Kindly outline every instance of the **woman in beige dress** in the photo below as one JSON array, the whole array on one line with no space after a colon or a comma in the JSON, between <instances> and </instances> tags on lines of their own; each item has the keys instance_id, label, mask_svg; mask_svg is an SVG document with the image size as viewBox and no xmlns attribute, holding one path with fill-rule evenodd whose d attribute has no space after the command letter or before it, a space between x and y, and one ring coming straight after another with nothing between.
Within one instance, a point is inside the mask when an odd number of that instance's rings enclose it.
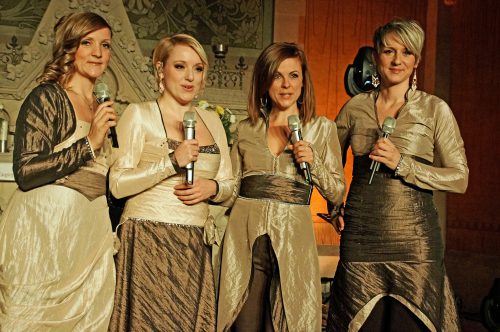
<instances>
[{"instance_id":1,"label":"woman in beige dress","mask_svg":"<svg viewBox=\"0 0 500 332\"><path fill-rule=\"evenodd\" d=\"M374 57L378 74L379 85L373 92L356 95L342 108L336 120L343 156L351 146L354 157L353 178L346 203L344 219L339 218L341 234L340 260L333 283L327 331L459 331L459 324L454 300L444 266L444 248L437 213L433 203L432 190L438 190L462 193L467 188L468 170L463 141L455 119L448 105L437 97L418 90L416 74L424 41L424 32L416 21L409 20L394 20L378 28L374 35ZM383 124L388 116L396 119L395 129L388 138L380 138ZM370 183L372 161L377 161L381 165Z\"/></svg>"},{"instance_id":2,"label":"woman in beige dress","mask_svg":"<svg viewBox=\"0 0 500 332\"><path fill-rule=\"evenodd\" d=\"M109 101L98 105L93 96L94 85L109 63L111 52L111 28L103 18L93 13L73 13L61 18L55 26L53 57L46 65L38 86L29 94L22 105L17 119L13 160L15 178L18 186L0 222L0 330L5 331L106 331L112 311L114 288L113 240L105 195L106 175L110 160L111 145L106 136L109 128L116 124L116 116Z\"/></svg>"},{"instance_id":3,"label":"woman in beige dress","mask_svg":"<svg viewBox=\"0 0 500 332\"><path fill-rule=\"evenodd\" d=\"M233 196L234 202L224 238L219 291L218 318L217 331L321 331L321 293L318 257L309 203L312 186L316 187L324 198L337 207L341 204L345 191L344 176L335 122L323 117L315 117L315 96L305 54L295 43L274 43L264 49L255 64L248 106L249 118L239 123L231 152L234 173L238 180ZM289 126L289 116L296 117L296 127L301 127L303 139L296 142ZM308 173L303 170L304 162L310 167Z\"/></svg>"},{"instance_id":4,"label":"woman in beige dress","mask_svg":"<svg viewBox=\"0 0 500 332\"><path fill-rule=\"evenodd\" d=\"M208 204L223 201L231 195L233 181L228 147L224 129L216 113L194 107L192 103L205 84L208 63L206 55L200 43L189 35L179 34L161 39L153 52L153 60L159 85L160 95L157 100L129 105L122 115L117 129L120 146L118 159L110 171L110 188L115 197L129 196L118 229L118 234L121 244L116 258L117 270L117 290L115 298L115 305L110 331L214 331L216 316L214 277L211 262L211 246L215 230ZM195 139L184 139L183 120L186 112L196 112ZM194 184L185 184L186 175L185 166L194 161Z\"/></svg>"}]
</instances>

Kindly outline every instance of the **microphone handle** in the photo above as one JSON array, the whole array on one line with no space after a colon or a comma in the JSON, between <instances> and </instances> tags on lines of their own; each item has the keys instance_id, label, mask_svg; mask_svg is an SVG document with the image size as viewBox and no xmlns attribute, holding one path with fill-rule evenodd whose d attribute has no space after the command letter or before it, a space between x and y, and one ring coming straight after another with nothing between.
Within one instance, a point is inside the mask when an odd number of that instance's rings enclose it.
<instances>
[{"instance_id":1,"label":"microphone handle","mask_svg":"<svg viewBox=\"0 0 500 332\"><path fill-rule=\"evenodd\" d=\"M379 170L380 166L380 162L374 160L373 159L370 168L371 171L372 169L371 175L369 180L369 184L371 184L374 176L377 171ZM390 134L386 132L383 132L382 137L384 138L388 138Z\"/></svg>"},{"instance_id":2,"label":"microphone handle","mask_svg":"<svg viewBox=\"0 0 500 332\"><path fill-rule=\"evenodd\" d=\"M300 164L300 168L303 170L305 178L307 183L312 183L312 177L310 173L310 171L309 164L306 162L301 162ZM292 131L293 137L293 143L295 143L301 140L302 140L302 136L300 130L294 130Z\"/></svg>"},{"instance_id":3,"label":"microphone handle","mask_svg":"<svg viewBox=\"0 0 500 332\"><path fill-rule=\"evenodd\" d=\"M186 178L185 180L186 184L193 184L194 180L194 162L191 162L186 165ZM187 140L196 138L195 137L195 128L193 127L185 127L185 139Z\"/></svg>"},{"instance_id":4,"label":"microphone handle","mask_svg":"<svg viewBox=\"0 0 500 332\"><path fill-rule=\"evenodd\" d=\"M110 127L108 137L111 138L112 142L112 147L115 148L119 148L119 144L118 142L117 135L115 127ZM110 100L110 98L108 97L98 97L100 98L96 98L97 103L100 104Z\"/></svg>"}]
</instances>

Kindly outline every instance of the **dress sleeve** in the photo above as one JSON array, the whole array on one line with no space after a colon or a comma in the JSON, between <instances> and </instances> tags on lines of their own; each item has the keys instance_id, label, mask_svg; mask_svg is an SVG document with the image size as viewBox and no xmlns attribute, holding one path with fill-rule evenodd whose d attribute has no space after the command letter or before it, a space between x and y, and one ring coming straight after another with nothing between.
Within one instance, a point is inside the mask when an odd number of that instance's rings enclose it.
<instances>
[{"instance_id":1,"label":"dress sleeve","mask_svg":"<svg viewBox=\"0 0 500 332\"><path fill-rule=\"evenodd\" d=\"M36 88L31 92L23 103L16 121L15 142L13 156L13 170L16 182L22 191L26 191L44 185L49 184L75 171L93 158L93 153L85 137L78 140L67 148L54 152L54 147L66 138L61 137L61 126L67 126L72 110L69 109L70 105L59 92L46 83Z\"/></svg>"},{"instance_id":2,"label":"dress sleeve","mask_svg":"<svg viewBox=\"0 0 500 332\"><path fill-rule=\"evenodd\" d=\"M234 182L229 149L226 136L223 125L218 117L215 113L209 113L214 119L213 124L211 124L209 128L219 147L220 153L220 158L221 158L218 171L214 179L218 185L218 192L215 197L211 198L210 200L215 203L220 203L230 198L232 194Z\"/></svg>"},{"instance_id":3,"label":"dress sleeve","mask_svg":"<svg viewBox=\"0 0 500 332\"><path fill-rule=\"evenodd\" d=\"M144 150L147 137L147 128L150 124L144 118L143 111L138 104L130 104L124 111L120 119L116 128L118 138L120 146L117 152L117 158L110 171L110 189L112 193L116 198L120 198L137 194L154 186L164 179L177 173L168 154L168 146L162 147L149 148L147 152Z\"/></svg>"},{"instance_id":4,"label":"dress sleeve","mask_svg":"<svg viewBox=\"0 0 500 332\"><path fill-rule=\"evenodd\" d=\"M327 120L329 125L323 142L320 146L311 146L314 154L314 160L311 166L311 173L314 183L321 195L337 208L342 204L345 193L345 181L342 163L341 151L336 126L334 122Z\"/></svg>"},{"instance_id":5,"label":"dress sleeve","mask_svg":"<svg viewBox=\"0 0 500 332\"><path fill-rule=\"evenodd\" d=\"M237 129L233 135L233 143L231 147L230 155L232 167L233 183L231 195L223 204L224 206L231 207L234 203L239 194L240 187L241 183L242 171L242 159L240 154L238 145L239 137L240 125L238 125Z\"/></svg>"},{"instance_id":6,"label":"dress sleeve","mask_svg":"<svg viewBox=\"0 0 500 332\"><path fill-rule=\"evenodd\" d=\"M443 100L436 105L435 116L435 122L434 143L435 159L439 161L440 165L427 165L417 161L409 156L404 155L399 166L397 173L405 182L413 184L423 189L449 191L449 192L462 193L466 190L468 183L468 175L469 171L465 154L464 143L461 137L458 125L448 105Z\"/></svg>"},{"instance_id":7,"label":"dress sleeve","mask_svg":"<svg viewBox=\"0 0 500 332\"><path fill-rule=\"evenodd\" d=\"M344 106L339 113L335 121L341 152L342 160L342 164L345 165L348 150L349 146L349 136L350 128L349 113L346 106Z\"/></svg>"}]
</instances>

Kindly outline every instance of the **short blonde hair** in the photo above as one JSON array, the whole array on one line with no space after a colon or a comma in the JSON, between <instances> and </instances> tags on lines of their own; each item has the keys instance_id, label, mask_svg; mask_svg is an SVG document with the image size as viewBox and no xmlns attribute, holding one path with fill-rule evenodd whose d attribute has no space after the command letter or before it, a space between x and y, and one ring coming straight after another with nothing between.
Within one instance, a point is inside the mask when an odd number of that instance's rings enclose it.
<instances>
[{"instance_id":1,"label":"short blonde hair","mask_svg":"<svg viewBox=\"0 0 500 332\"><path fill-rule=\"evenodd\" d=\"M163 37L158 43L154 49L152 58L155 72L155 77L158 84L160 81L160 75L161 69L156 65L160 62L162 67L168 59L174 47L179 44L188 46L194 50L197 53L201 60L203 65L203 73L202 90L204 87L206 82L208 69L208 59L205 51L200 43L195 38L190 35L186 34L173 34L175 35Z\"/></svg>"},{"instance_id":2,"label":"short blonde hair","mask_svg":"<svg viewBox=\"0 0 500 332\"><path fill-rule=\"evenodd\" d=\"M386 38L389 33L394 33L399 38L401 42L415 57L417 63L420 62L422 49L424 44L425 34L422 28L416 20L406 20L397 18L386 24L377 28L374 34L373 39L374 48L379 55L381 52L382 48L386 46Z\"/></svg>"}]
</instances>

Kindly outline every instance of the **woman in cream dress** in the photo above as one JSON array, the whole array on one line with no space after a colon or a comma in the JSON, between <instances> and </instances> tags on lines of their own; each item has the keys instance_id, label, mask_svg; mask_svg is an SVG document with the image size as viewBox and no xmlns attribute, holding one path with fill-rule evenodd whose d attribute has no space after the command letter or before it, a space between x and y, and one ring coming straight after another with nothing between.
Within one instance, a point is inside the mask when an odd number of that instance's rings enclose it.
<instances>
[{"instance_id":1,"label":"woman in cream dress","mask_svg":"<svg viewBox=\"0 0 500 332\"><path fill-rule=\"evenodd\" d=\"M229 197L232 191L232 174L226 136L221 122L216 113L193 107L192 102L204 85L207 69L207 59L202 46L190 35L179 34L161 39L154 51L153 58L161 95L157 100L131 105L124 111L117 129L120 146L119 156L110 173L110 185L112 193L117 197L129 196L117 231L121 244L116 259L118 280L114 311L110 331L215 331L216 306L210 244L214 241L215 231L213 220L209 215L209 202L220 202ZM196 125L196 139L184 139L183 124L184 113L195 111ZM190 162L194 162L194 184L185 184L185 166Z\"/></svg>"},{"instance_id":2,"label":"woman in cream dress","mask_svg":"<svg viewBox=\"0 0 500 332\"><path fill-rule=\"evenodd\" d=\"M333 283L327 331L459 331L459 323L453 296L444 265L444 248L437 213L433 203L432 190L464 192L467 186L468 170L463 141L456 121L448 105L437 97L417 90L416 74L425 34L417 22L409 20L395 20L378 28L374 36L374 57L381 86L369 93L362 93L352 98L341 110L336 120L341 145L344 157L350 145L354 156L353 178L345 207L345 228L339 217L341 233L340 260ZM397 119L395 129L389 138L381 138L381 126L387 116ZM370 184L370 165L373 159L382 165Z\"/></svg>"},{"instance_id":3,"label":"woman in cream dress","mask_svg":"<svg viewBox=\"0 0 500 332\"><path fill-rule=\"evenodd\" d=\"M22 105L17 119L13 160L15 178L19 188L14 194L0 222L0 330L8 331L107 331L113 305L114 282L113 241L105 194L106 175L110 161L111 148L106 136L108 129L116 124L116 117L109 101L98 106L93 97L94 84L106 68L110 58L111 28L102 17L92 13L74 13L61 18L55 28L55 40L53 58L46 66L40 78L41 83L28 96Z\"/></svg>"}]
</instances>

